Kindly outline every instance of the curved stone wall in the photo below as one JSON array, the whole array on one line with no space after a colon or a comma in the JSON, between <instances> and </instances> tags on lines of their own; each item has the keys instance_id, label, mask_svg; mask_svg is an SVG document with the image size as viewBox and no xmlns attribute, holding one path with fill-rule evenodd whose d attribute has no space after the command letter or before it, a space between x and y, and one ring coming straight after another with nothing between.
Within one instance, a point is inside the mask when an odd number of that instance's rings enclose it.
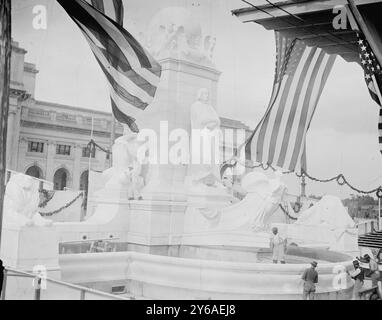
<instances>
[{"instance_id":1,"label":"curved stone wall","mask_svg":"<svg viewBox=\"0 0 382 320\"><path fill-rule=\"evenodd\" d=\"M62 273L62 280L74 283L81 284L111 292L111 285L121 284L127 286L127 291L136 296L155 299L301 299L302 289L301 274L310 264L278 264L214 261L163 256L131 252L117 252L112 253L77 254L60 256L60 265ZM330 262L320 263L317 269L319 274L319 283L317 287L317 299L350 299L353 281L345 274L339 275L337 271L351 268L352 264L351 257L338 253L308 249L296 248L294 254L309 255L313 258L321 261L326 259Z\"/></svg>"}]
</instances>

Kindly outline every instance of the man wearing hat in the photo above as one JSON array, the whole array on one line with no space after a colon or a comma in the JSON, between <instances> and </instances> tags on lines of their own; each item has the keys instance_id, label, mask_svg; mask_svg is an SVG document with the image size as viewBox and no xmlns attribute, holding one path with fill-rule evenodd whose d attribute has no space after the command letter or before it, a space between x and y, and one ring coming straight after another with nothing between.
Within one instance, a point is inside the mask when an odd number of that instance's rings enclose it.
<instances>
[{"instance_id":1,"label":"man wearing hat","mask_svg":"<svg viewBox=\"0 0 382 320\"><path fill-rule=\"evenodd\" d=\"M353 295L352 299L355 300L360 300L360 296L359 292L362 288L364 281L364 272L362 268L361 269L359 263L356 259L354 262L353 260L354 271L350 272L348 270L346 271L351 277L355 281L353 289Z\"/></svg>"},{"instance_id":2,"label":"man wearing hat","mask_svg":"<svg viewBox=\"0 0 382 320\"><path fill-rule=\"evenodd\" d=\"M309 297L309 300L314 300L314 297L316 289L316 285L318 282L318 273L316 270L317 264L316 260L311 262L311 267L306 269L303 274L302 276L302 280L304 280L303 291L303 300L307 300Z\"/></svg>"},{"instance_id":3,"label":"man wearing hat","mask_svg":"<svg viewBox=\"0 0 382 320\"><path fill-rule=\"evenodd\" d=\"M367 254L366 254L361 258L356 258L360 261L364 263L368 263L369 265L369 271L367 275L367 276L371 278L372 284L373 287L378 285L379 277L380 279L380 274L378 264L376 261Z\"/></svg>"}]
</instances>

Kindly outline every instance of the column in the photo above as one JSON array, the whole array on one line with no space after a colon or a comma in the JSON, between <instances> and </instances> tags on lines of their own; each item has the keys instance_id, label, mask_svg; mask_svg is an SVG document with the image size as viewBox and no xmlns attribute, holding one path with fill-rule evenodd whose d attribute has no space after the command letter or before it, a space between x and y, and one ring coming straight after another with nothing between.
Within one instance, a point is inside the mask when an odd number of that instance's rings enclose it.
<instances>
[{"instance_id":1,"label":"column","mask_svg":"<svg viewBox=\"0 0 382 320\"><path fill-rule=\"evenodd\" d=\"M81 165L82 147L80 144L76 144L74 147L74 164L72 178L72 188L78 190L80 186Z\"/></svg>"},{"instance_id":2,"label":"column","mask_svg":"<svg viewBox=\"0 0 382 320\"><path fill-rule=\"evenodd\" d=\"M8 125L7 132L6 155L6 165L7 169L16 170L16 162L11 160L16 158L13 157L15 152L14 147L18 143L18 134L19 127L16 122L19 121L17 116L20 102L19 95L12 92L11 93L9 101Z\"/></svg>"},{"instance_id":3,"label":"column","mask_svg":"<svg viewBox=\"0 0 382 320\"><path fill-rule=\"evenodd\" d=\"M18 150L18 156L19 154L18 160L17 167L16 171L23 173L25 173L25 159L27 151L27 147L28 147L27 141L24 137L20 137L19 139Z\"/></svg>"},{"instance_id":4,"label":"column","mask_svg":"<svg viewBox=\"0 0 382 320\"><path fill-rule=\"evenodd\" d=\"M49 140L47 144L48 144L46 167L46 180L49 181L53 182L54 172L54 161L56 150L56 145L55 141Z\"/></svg>"}]
</instances>

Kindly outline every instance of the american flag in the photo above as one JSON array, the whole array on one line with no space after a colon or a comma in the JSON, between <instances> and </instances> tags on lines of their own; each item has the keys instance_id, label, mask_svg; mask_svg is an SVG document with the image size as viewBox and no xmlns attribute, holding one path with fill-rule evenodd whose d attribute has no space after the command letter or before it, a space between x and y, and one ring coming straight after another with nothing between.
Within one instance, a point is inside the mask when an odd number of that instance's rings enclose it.
<instances>
[{"instance_id":1,"label":"american flag","mask_svg":"<svg viewBox=\"0 0 382 320\"><path fill-rule=\"evenodd\" d=\"M57 0L80 29L88 42L97 61L106 77L110 91L111 103L113 114L119 122L127 124L134 133L139 131L136 121L152 101L155 95L161 76L161 67L129 32L123 28L124 7L121 0Z\"/></svg>"},{"instance_id":2,"label":"american flag","mask_svg":"<svg viewBox=\"0 0 382 320\"><path fill-rule=\"evenodd\" d=\"M276 71L271 99L265 114L246 143L246 151L248 156L257 162L275 166L292 171L301 170L302 162L305 158L304 154L306 134L310 124L320 97L335 60L336 56L327 54L320 48L307 46L303 41L286 37L276 31L276 47L277 51L276 64Z\"/></svg>"},{"instance_id":3,"label":"american flag","mask_svg":"<svg viewBox=\"0 0 382 320\"><path fill-rule=\"evenodd\" d=\"M380 151L382 155L382 98L381 94L382 76L382 69L375 56L368 42L363 34L357 31L357 41L359 49L359 54L361 65L364 71L364 75L365 81L369 91L370 95L375 102L380 106L379 115L378 131L379 135L379 141Z\"/></svg>"}]
</instances>

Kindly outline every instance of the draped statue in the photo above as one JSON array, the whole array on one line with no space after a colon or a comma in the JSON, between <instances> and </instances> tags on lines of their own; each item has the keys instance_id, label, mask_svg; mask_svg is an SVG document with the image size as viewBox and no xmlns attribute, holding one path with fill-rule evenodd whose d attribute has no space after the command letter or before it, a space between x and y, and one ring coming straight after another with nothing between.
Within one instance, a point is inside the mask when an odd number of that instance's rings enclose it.
<instances>
[{"instance_id":1,"label":"draped statue","mask_svg":"<svg viewBox=\"0 0 382 320\"><path fill-rule=\"evenodd\" d=\"M137 140L137 133L129 133L117 138L112 148L113 158L112 163L112 167L105 171L104 174L107 180L105 185L105 189L116 190L126 190L130 200L136 199L142 199L140 191L144 186L144 182L145 178L142 164L137 160L137 154L140 144Z\"/></svg>"},{"instance_id":2,"label":"draped statue","mask_svg":"<svg viewBox=\"0 0 382 320\"><path fill-rule=\"evenodd\" d=\"M205 87L198 90L197 101L192 104L190 109L191 131L191 137L192 141L191 146L191 157L190 174L193 184L203 184L209 186L216 186L217 182L221 183L219 168L219 150L220 142L220 119L216 111L209 103L209 91Z\"/></svg>"}]
</instances>

